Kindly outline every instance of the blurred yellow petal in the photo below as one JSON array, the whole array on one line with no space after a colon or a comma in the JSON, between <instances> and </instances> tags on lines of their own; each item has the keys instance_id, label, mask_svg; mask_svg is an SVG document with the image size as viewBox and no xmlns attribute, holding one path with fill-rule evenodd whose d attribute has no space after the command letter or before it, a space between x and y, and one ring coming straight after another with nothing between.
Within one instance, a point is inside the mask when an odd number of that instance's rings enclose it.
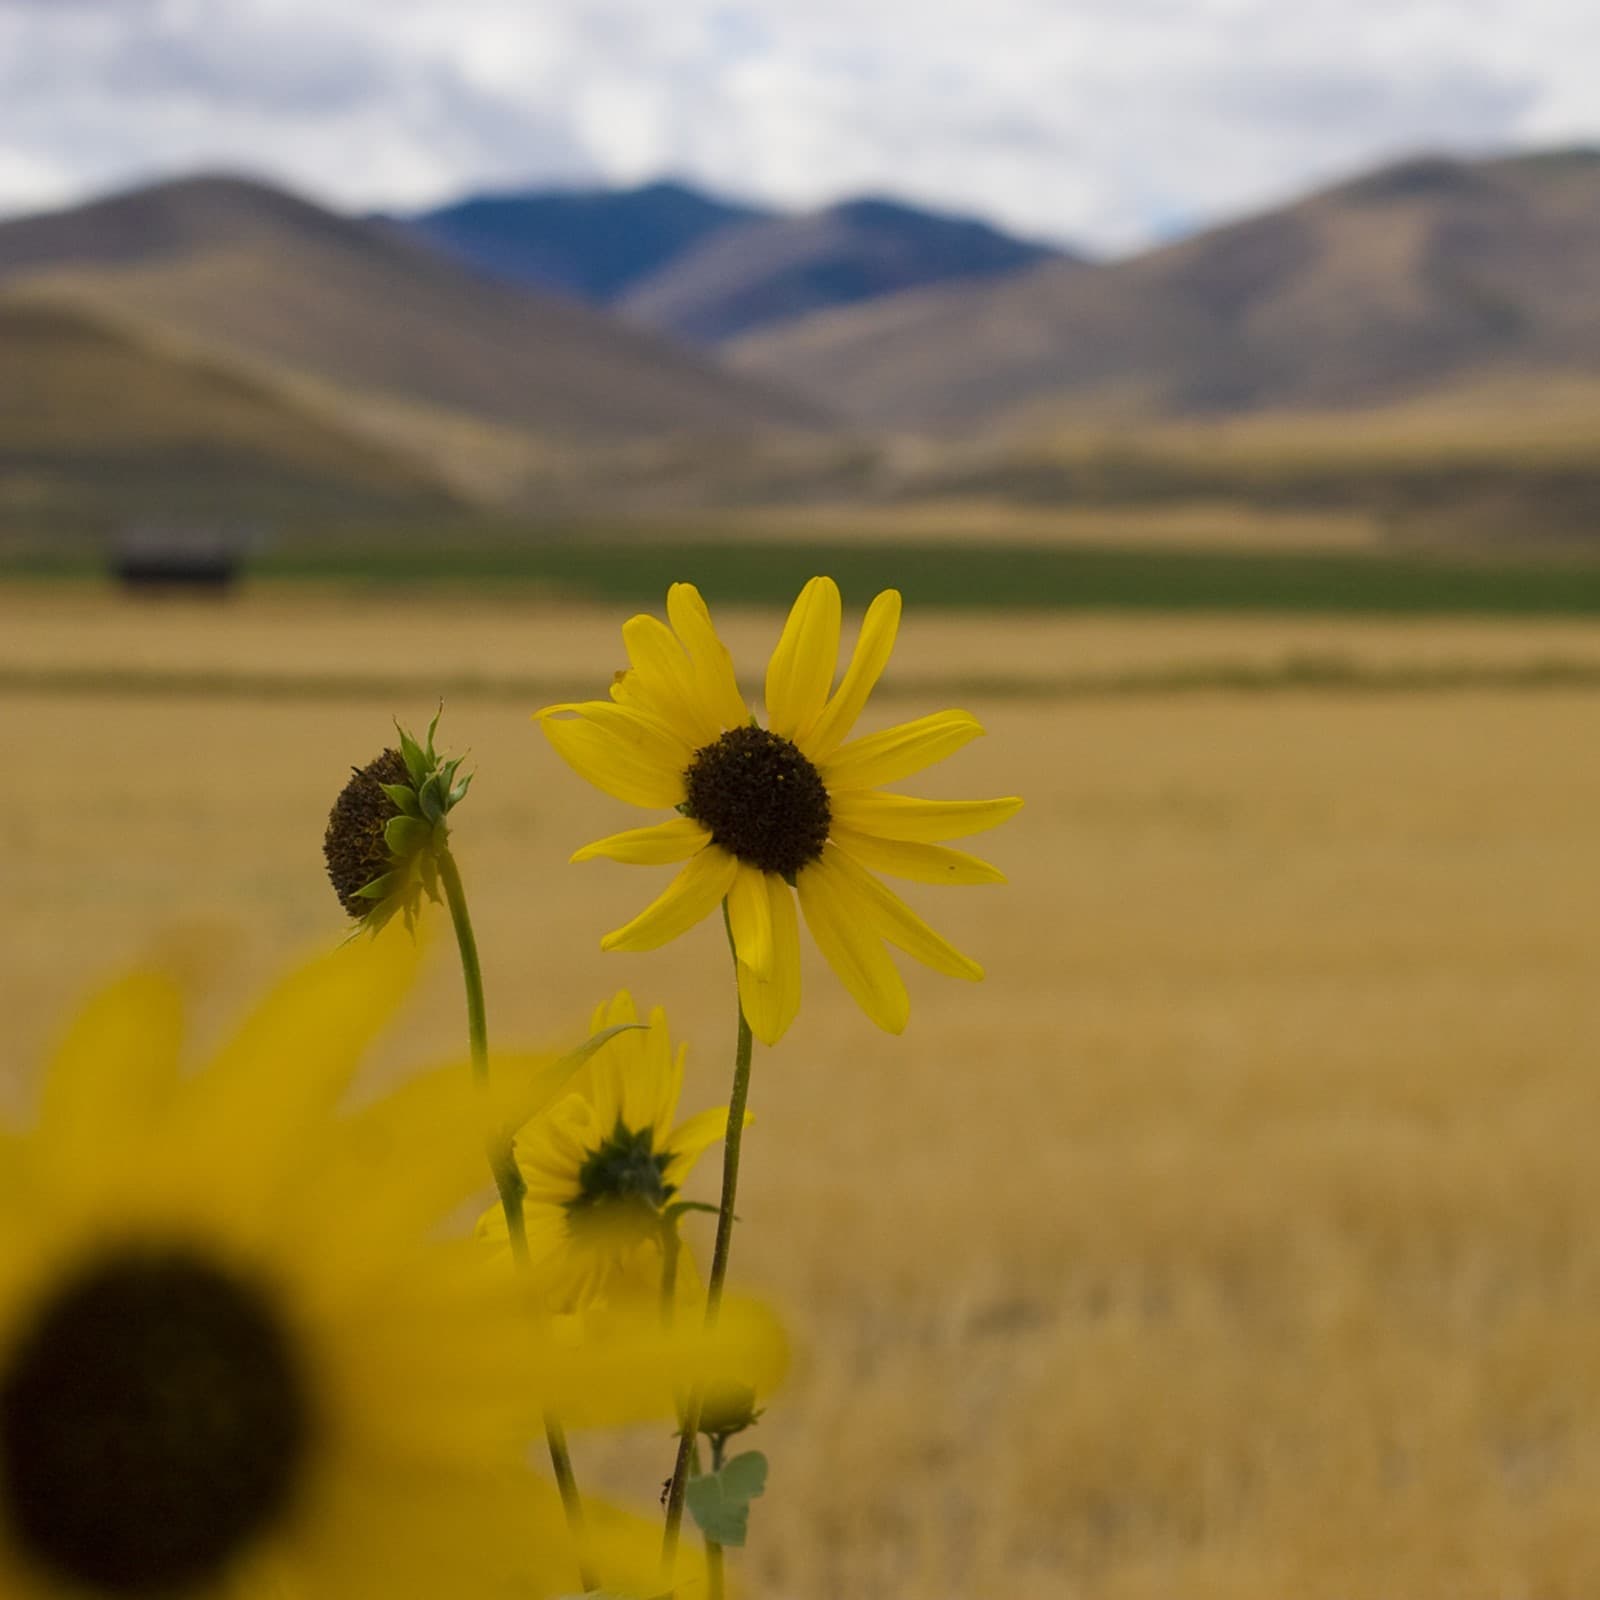
<instances>
[{"instance_id":1,"label":"blurred yellow petal","mask_svg":"<svg viewBox=\"0 0 1600 1600\"><path fill-rule=\"evenodd\" d=\"M835 843L861 865L872 871L923 882L948 885L970 885L1006 882L1003 873L988 863L970 854L933 844L880 838L841 826L835 826L831 835Z\"/></svg>"},{"instance_id":2,"label":"blurred yellow petal","mask_svg":"<svg viewBox=\"0 0 1600 1600\"><path fill-rule=\"evenodd\" d=\"M768 725L772 732L792 739L797 729L816 720L824 707L836 668L840 630L841 600L837 584L829 577L814 577L806 583L790 612L767 669L765 699Z\"/></svg>"},{"instance_id":3,"label":"blurred yellow petal","mask_svg":"<svg viewBox=\"0 0 1600 1600\"><path fill-rule=\"evenodd\" d=\"M768 1045L776 1044L797 1016L801 997L801 973L798 921L794 892L780 876L764 875L772 928L773 958L770 971L763 976L741 961L738 966L738 987L743 1013L756 1037Z\"/></svg>"},{"instance_id":4,"label":"blurred yellow petal","mask_svg":"<svg viewBox=\"0 0 1600 1600\"><path fill-rule=\"evenodd\" d=\"M702 825L690 818L680 816L660 824L623 831L594 842L580 849L571 858L574 863L602 857L630 864L654 865L675 864L687 859L709 842L710 834Z\"/></svg>"},{"instance_id":5,"label":"blurred yellow petal","mask_svg":"<svg viewBox=\"0 0 1600 1600\"><path fill-rule=\"evenodd\" d=\"M300 1130L326 1116L344 1094L368 1046L393 1017L414 978L419 958L418 942L396 923L374 937L349 943L294 970L275 987L199 1078L185 1085L178 1099L177 1118L206 1124L219 1144L212 1158L235 1167L272 1165L300 1138Z\"/></svg>"},{"instance_id":6,"label":"blurred yellow petal","mask_svg":"<svg viewBox=\"0 0 1600 1600\"><path fill-rule=\"evenodd\" d=\"M874 599L865 616L850 663L834 695L809 724L801 724L793 737L812 760L822 762L848 737L892 654L901 614L901 596L897 590L885 590Z\"/></svg>"},{"instance_id":7,"label":"blurred yellow petal","mask_svg":"<svg viewBox=\"0 0 1600 1600\"><path fill-rule=\"evenodd\" d=\"M741 863L727 896L729 921L738 960L760 976L770 976L774 955L774 939L771 909L765 874L758 868Z\"/></svg>"},{"instance_id":8,"label":"blurred yellow petal","mask_svg":"<svg viewBox=\"0 0 1600 1600\"><path fill-rule=\"evenodd\" d=\"M828 792L869 789L907 777L945 758L984 732L980 724L968 712L948 709L853 741L819 764Z\"/></svg>"},{"instance_id":9,"label":"blurred yellow petal","mask_svg":"<svg viewBox=\"0 0 1600 1600\"><path fill-rule=\"evenodd\" d=\"M535 716L555 749L578 774L604 792L627 803L649 807L672 807L684 800L684 774L693 753L681 735L641 711L605 700L547 707Z\"/></svg>"},{"instance_id":10,"label":"blurred yellow petal","mask_svg":"<svg viewBox=\"0 0 1600 1600\"><path fill-rule=\"evenodd\" d=\"M768 1310L745 1301L724 1302L716 1329L706 1330L693 1324L662 1332L654 1304L641 1306L637 1311L585 1318L580 1343L549 1338L535 1341L528 1352L527 1373L545 1407L570 1425L607 1425L672 1418L679 1393L709 1383L739 1383L766 1395L780 1381L787 1367L787 1345L778 1322Z\"/></svg>"},{"instance_id":11,"label":"blurred yellow petal","mask_svg":"<svg viewBox=\"0 0 1600 1600\"><path fill-rule=\"evenodd\" d=\"M749 712L737 684L731 656L716 633L707 606L694 584L676 583L669 588L667 602L669 621L693 663L697 696L719 731L748 724Z\"/></svg>"},{"instance_id":12,"label":"blurred yellow petal","mask_svg":"<svg viewBox=\"0 0 1600 1600\"><path fill-rule=\"evenodd\" d=\"M887 1031L898 1034L904 1030L909 1016L909 1001L905 987L859 895L853 892L851 881L841 868L839 852L825 846L823 858L802 870L798 876L799 903L818 947L853 998L874 1022Z\"/></svg>"},{"instance_id":13,"label":"blurred yellow petal","mask_svg":"<svg viewBox=\"0 0 1600 1600\"><path fill-rule=\"evenodd\" d=\"M735 858L713 845L691 858L661 895L628 924L606 935L600 943L604 951L656 949L696 924L719 906L731 887L739 867Z\"/></svg>"},{"instance_id":14,"label":"blurred yellow petal","mask_svg":"<svg viewBox=\"0 0 1600 1600\"><path fill-rule=\"evenodd\" d=\"M936 843L984 831L1008 820L1024 803L1017 797L970 801L939 801L885 793L850 791L831 797L833 821L856 832L870 834L879 838Z\"/></svg>"},{"instance_id":15,"label":"blurred yellow petal","mask_svg":"<svg viewBox=\"0 0 1600 1600\"><path fill-rule=\"evenodd\" d=\"M983 968L933 931L915 912L838 846L826 845L824 862L834 875L841 889L884 937L923 964L949 976L975 981L983 979Z\"/></svg>"},{"instance_id":16,"label":"blurred yellow petal","mask_svg":"<svg viewBox=\"0 0 1600 1600\"><path fill-rule=\"evenodd\" d=\"M183 1023L182 999L175 984L164 973L136 972L99 990L78 1015L51 1060L41 1089L40 1128L66 1161L91 1160L134 1135L165 1107L177 1082Z\"/></svg>"}]
</instances>

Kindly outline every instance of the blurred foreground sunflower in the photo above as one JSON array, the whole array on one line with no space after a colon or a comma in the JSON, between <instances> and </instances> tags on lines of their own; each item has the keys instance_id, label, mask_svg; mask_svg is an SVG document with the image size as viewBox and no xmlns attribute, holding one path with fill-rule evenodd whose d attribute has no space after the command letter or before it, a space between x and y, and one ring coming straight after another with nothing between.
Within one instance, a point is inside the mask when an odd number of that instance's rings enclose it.
<instances>
[{"instance_id":1,"label":"blurred foreground sunflower","mask_svg":"<svg viewBox=\"0 0 1600 1600\"><path fill-rule=\"evenodd\" d=\"M835 689L842 598L832 578L808 581L790 613L765 675L766 727L756 724L739 690L730 657L695 586L675 583L666 597L670 626L649 615L634 616L622 629L630 666L613 684L610 700L552 705L535 714L554 747L582 777L625 803L677 810L675 819L601 839L576 853L575 861L600 856L637 864L687 863L662 895L638 916L601 940L606 950L647 950L668 942L725 903L737 959L741 1005L754 1034L770 1045L782 1036L799 1010L800 976L796 897L817 945L857 1003L881 1028L900 1033L909 1018L908 994L884 942L949 975L975 981L983 969L935 932L873 873L945 885L1003 882L996 868L943 842L1001 824L1021 806L1020 798L942 802L877 791L937 763L984 731L968 712L950 709L859 738L849 736L891 654L902 607L898 591L879 593L866 613L849 665Z\"/></svg>"},{"instance_id":2,"label":"blurred foreground sunflower","mask_svg":"<svg viewBox=\"0 0 1600 1600\"><path fill-rule=\"evenodd\" d=\"M727 1106L702 1111L674 1125L683 1082L686 1044L673 1050L663 1009L653 1009L644 1028L626 1028L639 1020L635 1002L624 990L594 1012L590 1036L621 1027L575 1076L570 1091L518 1131L514 1153L525 1188L523 1202L529 1270L553 1312L566 1313L649 1302L659 1295L671 1250L674 1294L691 1292L695 1282L689 1256L676 1245L682 1188L702 1153L725 1134ZM503 1244L509 1235L502 1209L495 1207L479 1218L479 1235Z\"/></svg>"},{"instance_id":3,"label":"blurred foreground sunflower","mask_svg":"<svg viewBox=\"0 0 1600 1600\"><path fill-rule=\"evenodd\" d=\"M180 1076L180 1000L165 977L137 973L98 995L77 1020L47 1071L36 1128L6 1137L0 1193L0 1591L11 1600L241 1600L257 1594L306 1600L435 1600L442 1595L552 1595L575 1587L558 1495L525 1466L546 1410L583 1425L671 1414L673 1386L780 1360L775 1330L755 1315L705 1341L613 1321L604 1340L551 1337L525 1286L465 1240L441 1240L436 1223L481 1184L486 1110L462 1066L420 1077L351 1115L336 1112L362 1049L394 1010L412 964L387 936L291 973L200 1074ZM659 1535L649 1522L591 1504L590 1526L605 1583L654 1593ZM554 1064L522 1061L496 1117L519 1118L551 1098L564 1079Z\"/></svg>"}]
</instances>

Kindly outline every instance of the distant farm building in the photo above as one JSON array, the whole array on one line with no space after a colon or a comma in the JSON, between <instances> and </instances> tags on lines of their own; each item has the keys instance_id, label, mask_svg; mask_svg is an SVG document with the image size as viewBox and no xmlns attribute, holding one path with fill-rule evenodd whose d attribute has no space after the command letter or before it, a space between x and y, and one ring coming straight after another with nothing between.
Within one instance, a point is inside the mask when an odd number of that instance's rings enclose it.
<instances>
[{"instance_id":1,"label":"distant farm building","mask_svg":"<svg viewBox=\"0 0 1600 1600\"><path fill-rule=\"evenodd\" d=\"M239 533L207 528L142 525L127 529L113 541L110 564L113 577L126 589L143 591L166 590L223 594L237 581L249 541Z\"/></svg>"}]
</instances>

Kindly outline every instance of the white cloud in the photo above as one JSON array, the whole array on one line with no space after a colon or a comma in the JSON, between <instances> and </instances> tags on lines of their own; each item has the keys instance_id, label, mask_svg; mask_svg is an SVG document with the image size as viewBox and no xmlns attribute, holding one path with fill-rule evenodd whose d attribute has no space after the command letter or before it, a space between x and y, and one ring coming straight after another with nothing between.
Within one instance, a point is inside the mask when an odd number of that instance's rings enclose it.
<instances>
[{"instance_id":1,"label":"white cloud","mask_svg":"<svg viewBox=\"0 0 1600 1600\"><path fill-rule=\"evenodd\" d=\"M994 216L1019 229L1117 250L1184 225L1271 202L1389 155L1430 147L1478 150L1541 140L1600 137L1590 64L1600 55L1600 8L1584 0L1060 0L615 0L113 0L0 0L0 209L12 210L160 173L227 166L264 173L346 206L426 204L469 186L678 175L791 206L872 190Z\"/></svg>"}]
</instances>

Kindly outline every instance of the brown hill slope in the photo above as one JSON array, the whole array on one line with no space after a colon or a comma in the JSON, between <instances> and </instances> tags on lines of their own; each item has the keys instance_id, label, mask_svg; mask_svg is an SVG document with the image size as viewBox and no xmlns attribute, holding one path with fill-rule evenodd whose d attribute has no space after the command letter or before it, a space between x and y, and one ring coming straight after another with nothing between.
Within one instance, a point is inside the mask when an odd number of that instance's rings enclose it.
<instances>
[{"instance_id":1,"label":"brown hill slope","mask_svg":"<svg viewBox=\"0 0 1600 1600\"><path fill-rule=\"evenodd\" d=\"M1402 163L1300 202L1123 262L1099 267L1046 267L997 284L939 290L816 318L737 343L732 354L741 369L824 396L848 415L873 424L963 426L1029 416L1149 418L1381 403L1489 371L1600 372L1600 320L1593 312L1593 284L1600 280L1600 153L1575 151L1478 163L1425 159Z\"/></svg>"},{"instance_id":2,"label":"brown hill slope","mask_svg":"<svg viewBox=\"0 0 1600 1600\"><path fill-rule=\"evenodd\" d=\"M0 303L0 516L71 514L118 520L147 513L208 511L233 517L293 511L373 511L402 504L443 507L451 500L438 484L394 455L331 427L247 376L163 350L136 336L61 306L11 294Z\"/></svg>"},{"instance_id":3,"label":"brown hill slope","mask_svg":"<svg viewBox=\"0 0 1600 1600\"><path fill-rule=\"evenodd\" d=\"M672 433L740 432L815 423L817 411L760 380L743 379L649 334L564 300L486 282L382 225L342 218L266 186L232 179L201 178L158 186L67 211L0 224L0 284L47 283L52 293L145 324L202 349L332 387L357 407L361 396L378 396L569 440L612 440Z\"/></svg>"}]
</instances>

